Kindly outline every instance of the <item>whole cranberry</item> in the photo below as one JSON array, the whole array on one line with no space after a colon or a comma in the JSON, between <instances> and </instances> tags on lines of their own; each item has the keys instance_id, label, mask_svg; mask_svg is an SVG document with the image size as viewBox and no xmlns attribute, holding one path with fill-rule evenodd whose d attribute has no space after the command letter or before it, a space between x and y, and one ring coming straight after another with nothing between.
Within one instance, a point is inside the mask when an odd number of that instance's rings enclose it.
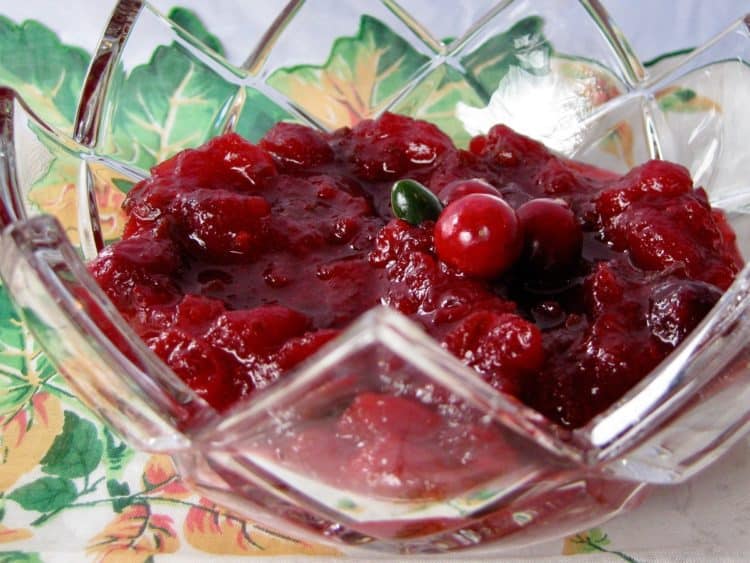
<instances>
[{"instance_id":1,"label":"whole cranberry","mask_svg":"<svg viewBox=\"0 0 750 563\"><path fill-rule=\"evenodd\" d=\"M467 195L477 193L492 195L502 197L500 191L489 183L482 179L475 178L466 180L456 180L447 184L439 191L438 196L442 203L446 206L455 201Z\"/></svg>"},{"instance_id":2,"label":"whole cranberry","mask_svg":"<svg viewBox=\"0 0 750 563\"><path fill-rule=\"evenodd\" d=\"M526 266L536 273L559 273L573 266L581 256L582 244L582 231L573 212L563 200L546 198L538 198L526 202L517 209L517 215L524 233L524 246L523 259Z\"/></svg>"},{"instance_id":3,"label":"whole cranberry","mask_svg":"<svg viewBox=\"0 0 750 563\"><path fill-rule=\"evenodd\" d=\"M435 247L438 257L444 262L473 277L489 279L496 277L509 269L518 258L522 245L521 229L515 212L512 207L501 198L486 194L470 194L455 201L443 210L435 225L434 234Z\"/></svg>"}]
</instances>

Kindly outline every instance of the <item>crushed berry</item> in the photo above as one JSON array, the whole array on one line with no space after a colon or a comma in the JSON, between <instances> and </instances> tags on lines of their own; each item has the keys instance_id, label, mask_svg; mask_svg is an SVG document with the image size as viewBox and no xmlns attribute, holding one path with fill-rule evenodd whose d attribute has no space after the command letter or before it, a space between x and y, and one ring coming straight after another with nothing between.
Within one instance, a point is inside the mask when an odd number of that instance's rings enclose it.
<instances>
[{"instance_id":1,"label":"crushed berry","mask_svg":"<svg viewBox=\"0 0 750 563\"><path fill-rule=\"evenodd\" d=\"M621 176L558 157L539 143L500 125L471 141L469 151L456 148L448 137L431 124L388 113L326 135L298 125L278 124L256 146L231 133L217 138L200 148L185 151L152 169L152 176L133 187L124 204L129 216L124 239L108 247L90 265L91 272L146 343L210 404L221 411L279 378L325 345L361 313L382 302L406 314L494 388L514 396L566 428L580 427L619 398L673 350L705 316L742 266L733 234L722 213L711 209L704 191L693 186L687 170L672 163L651 161ZM436 475L457 470L450 460L451 444L476 444L458 456L495 470L509 459L506 447L484 439L492 429L466 418L458 425L440 408L445 395L434 392L432 403L415 394L403 398L364 392L342 407L329 427L310 427L293 439L301 456L315 445L333 453L323 461L351 479L362 478L383 494L389 494L387 475L399 474L401 485L416 495L431 494L420 474ZM514 225L468 264L457 238L450 246L435 238L436 222L410 224L393 217L389 204L391 185L404 177L420 182L455 210L472 201L499 203Z\"/></svg>"}]
</instances>

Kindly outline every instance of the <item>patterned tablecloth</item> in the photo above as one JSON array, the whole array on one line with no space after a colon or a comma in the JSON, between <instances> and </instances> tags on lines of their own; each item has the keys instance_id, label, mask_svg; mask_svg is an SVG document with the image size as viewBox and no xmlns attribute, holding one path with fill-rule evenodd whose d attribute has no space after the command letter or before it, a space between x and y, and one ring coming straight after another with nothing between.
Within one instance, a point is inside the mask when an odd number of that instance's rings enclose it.
<instances>
[{"instance_id":1,"label":"patterned tablecloth","mask_svg":"<svg viewBox=\"0 0 750 563\"><path fill-rule=\"evenodd\" d=\"M169 457L135 452L76 399L20 322L4 292L0 294L0 561L185 561L212 560L217 554L236 557L282 555L286 556L337 555L335 548L306 543L234 515L191 492L180 480ZM744 440L721 461L688 484L656 490L641 507L598 528L507 556L530 560L556 560L562 555L584 554L579 559L643 561L727 559L746 560L750 553L750 442ZM84 49L68 47L66 34L57 35L43 23L24 20L51 4L32 0L12 9L0 6L9 17L0 19L0 82L20 89L40 112L54 116L60 125L70 124L76 99L56 94L63 88L74 90L86 67L96 37L78 42ZM62 212L69 203L62 186L42 194L40 205ZM107 8L92 2L92 12L81 12L81 26L89 26L91 18L106 17ZM638 28L627 16L626 2L611 2L614 11L638 36ZM738 2L725 2L718 11L738 14ZM716 31L724 23L713 18L710 31ZM45 57L38 57L38 45L44 45ZM656 2L658 11L668 4L674 3ZM684 48L684 40L668 45Z\"/></svg>"}]
</instances>

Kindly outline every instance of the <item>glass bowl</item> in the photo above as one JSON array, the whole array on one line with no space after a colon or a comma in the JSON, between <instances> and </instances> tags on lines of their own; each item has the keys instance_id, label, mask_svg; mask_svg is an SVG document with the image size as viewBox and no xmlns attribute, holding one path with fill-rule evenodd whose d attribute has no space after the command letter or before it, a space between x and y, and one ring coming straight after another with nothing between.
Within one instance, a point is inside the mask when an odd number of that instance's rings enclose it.
<instances>
[{"instance_id":1,"label":"glass bowl","mask_svg":"<svg viewBox=\"0 0 750 563\"><path fill-rule=\"evenodd\" d=\"M371 310L295 372L220 416L168 369L136 336L86 271L85 263L121 234L123 196L156 162L231 129L254 141L281 119L330 130L390 111L433 121L460 145L499 121L540 140L561 154L621 172L652 157L682 162L736 229L742 255L749 256L746 136L750 133L750 114L735 93L750 87L748 22L743 20L689 55L667 58L644 68L601 5L593 0L563 3L554 0L442 3L440 17L427 14L418 0L335 3L319 0L268 3L269 20L238 22L252 32L247 45L233 45L235 55L224 56L220 42L195 19L179 11L170 19L139 0L121 0L116 6L86 75L72 131L66 131L42 107L32 111L14 90L0 87L1 277L18 311L45 351L81 398L137 448L173 455L183 477L205 495L267 524L343 545L347 549L405 553L436 552L475 547L496 551L546 540L594 525L637 503L648 485L682 482L711 463L743 435L750 420L750 324L746 320L750 279L747 267L692 335L633 390L582 428L566 432L512 398L494 391L405 317L384 307ZM441 394L472 425L449 456L460 457L469 440L493 454L492 464L465 464L463 471L433 471L431 491L402 487L383 492L310 469L302 455L326 457L326 444L314 430L359 393L397 394L407 387L429 395ZM389 454L389 462L405 467L418 462ZM288 437L309 436L303 445ZM235 56L245 46L250 56Z\"/></svg>"}]
</instances>

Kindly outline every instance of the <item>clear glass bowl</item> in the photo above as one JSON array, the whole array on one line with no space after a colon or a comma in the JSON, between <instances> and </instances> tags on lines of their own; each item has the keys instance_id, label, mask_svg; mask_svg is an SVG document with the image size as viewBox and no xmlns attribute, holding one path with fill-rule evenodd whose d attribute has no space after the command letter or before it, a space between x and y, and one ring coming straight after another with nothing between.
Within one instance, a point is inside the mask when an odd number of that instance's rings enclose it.
<instances>
[{"instance_id":1,"label":"clear glass bowl","mask_svg":"<svg viewBox=\"0 0 750 563\"><path fill-rule=\"evenodd\" d=\"M373 309L294 373L220 417L140 342L86 271L85 262L121 234L123 194L157 162L230 129L256 141L275 121L290 120L330 130L390 110L433 121L461 144L500 121L541 140L563 154L621 172L654 156L683 163L730 219L745 258L750 251L747 137L750 133L750 113L736 92L750 91L748 21L742 21L688 56L666 58L645 69L596 0L562 3L555 0L443 3L430 28L421 22L418 0L335 3L319 0L278 4L278 15L271 23L246 22L254 31L243 63L221 55L216 39L188 18L179 26L139 0L119 1L88 71L72 132L58 131L29 109L15 91L0 87L1 276L27 326L81 397L137 448L172 454L185 478L206 495L268 524L359 549L409 553L480 547L495 550L529 544L592 526L635 504L647 485L682 482L715 460L743 434L750 421L750 333L747 267L695 332L654 371L611 408L577 431L563 431L520 403L493 390L402 315L384 308ZM334 476L315 473L298 453L325 457L325 442L316 441L315 430L337 408L361 392L390 393L406 386L445 396L471 422L474 441L496 455L491 465L469 464L460 472L433 472L431 492L402 486L385 494L366 484L343 484ZM391 456L390 462L406 467L418 461ZM313 436L302 446L288 436Z\"/></svg>"}]
</instances>

